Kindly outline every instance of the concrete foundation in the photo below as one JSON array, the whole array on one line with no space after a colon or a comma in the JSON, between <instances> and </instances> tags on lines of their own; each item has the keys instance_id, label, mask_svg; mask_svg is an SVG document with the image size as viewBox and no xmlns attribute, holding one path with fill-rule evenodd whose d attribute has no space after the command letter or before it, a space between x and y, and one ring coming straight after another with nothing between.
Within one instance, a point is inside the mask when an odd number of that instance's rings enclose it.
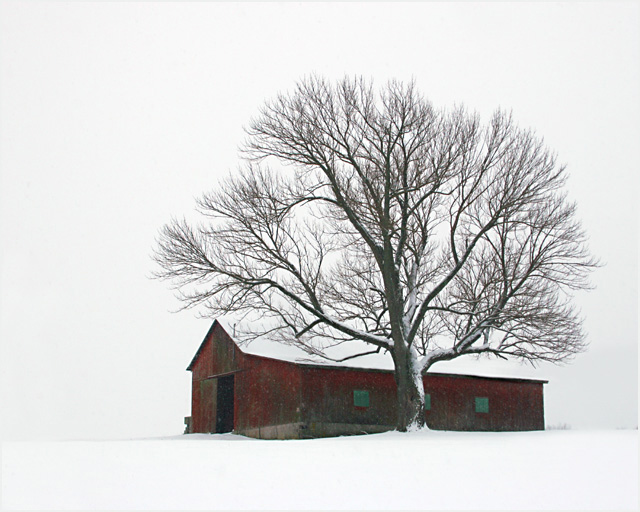
<instances>
[{"instance_id":1,"label":"concrete foundation","mask_svg":"<svg viewBox=\"0 0 640 512\"><path fill-rule=\"evenodd\" d=\"M356 435L385 432L396 428L390 425L366 425L339 423L326 423L320 422L307 424L300 422L292 423L248 429L235 432L238 434L260 439L305 439L351 435Z\"/></svg>"}]
</instances>

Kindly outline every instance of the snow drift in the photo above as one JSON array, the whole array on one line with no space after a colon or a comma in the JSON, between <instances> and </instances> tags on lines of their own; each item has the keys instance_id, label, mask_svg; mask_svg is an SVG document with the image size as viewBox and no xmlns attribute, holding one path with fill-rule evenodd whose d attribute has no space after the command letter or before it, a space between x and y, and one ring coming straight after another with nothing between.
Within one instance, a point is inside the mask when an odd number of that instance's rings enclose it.
<instances>
[{"instance_id":1,"label":"snow drift","mask_svg":"<svg viewBox=\"0 0 640 512\"><path fill-rule=\"evenodd\" d=\"M374 435L297 441L260 441L229 434L219 435L198 434L166 438L114 441L29 442L2 443L2 506L8 509L69 509L73 510L166 509L572 509L635 509L638 505L637 431L565 431L508 433L417 432L406 434L394 432Z\"/></svg>"}]
</instances>

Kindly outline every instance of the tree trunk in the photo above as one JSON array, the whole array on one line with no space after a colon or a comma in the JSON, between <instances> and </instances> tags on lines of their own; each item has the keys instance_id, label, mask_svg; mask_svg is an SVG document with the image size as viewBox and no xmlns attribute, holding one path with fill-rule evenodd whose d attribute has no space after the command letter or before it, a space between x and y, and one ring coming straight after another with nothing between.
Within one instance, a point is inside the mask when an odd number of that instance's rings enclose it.
<instances>
[{"instance_id":1,"label":"tree trunk","mask_svg":"<svg viewBox=\"0 0 640 512\"><path fill-rule=\"evenodd\" d=\"M422 378L417 370L415 358L409 349L399 350L395 347L394 353L395 377L397 388L397 430L403 432L416 429L426 428L424 389Z\"/></svg>"}]
</instances>

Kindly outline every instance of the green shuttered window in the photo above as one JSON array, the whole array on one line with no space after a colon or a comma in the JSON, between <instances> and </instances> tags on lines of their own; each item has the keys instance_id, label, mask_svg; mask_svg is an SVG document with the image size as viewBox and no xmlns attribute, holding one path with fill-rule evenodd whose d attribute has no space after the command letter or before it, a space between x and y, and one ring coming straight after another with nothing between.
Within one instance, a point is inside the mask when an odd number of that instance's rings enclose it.
<instances>
[{"instance_id":1,"label":"green shuttered window","mask_svg":"<svg viewBox=\"0 0 640 512\"><path fill-rule=\"evenodd\" d=\"M354 407L369 407L370 403L369 396L369 391L361 390L354 390L353 395Z\"/></svg>"},{"instance_id":2,"label":"green shuttered window","mask_svg":"<svg viewBox=\"0 0 640 512\"><path fill-rule=\"evenodd\" d=\"M486 397L476 397L475 400L475 409L476 413L488 413L489 411L489 399Z\"/></svg>"},{"instance_id":3,"label":"green shuttered window","mask_svg":"<svg viewBox=\"0 0 640 512\"><path fill-rule=\"evenodd\" d=\"M425 409L427 410L431 410L431 395L429 394L425 394Z\"/></svg>"}]
</instances>

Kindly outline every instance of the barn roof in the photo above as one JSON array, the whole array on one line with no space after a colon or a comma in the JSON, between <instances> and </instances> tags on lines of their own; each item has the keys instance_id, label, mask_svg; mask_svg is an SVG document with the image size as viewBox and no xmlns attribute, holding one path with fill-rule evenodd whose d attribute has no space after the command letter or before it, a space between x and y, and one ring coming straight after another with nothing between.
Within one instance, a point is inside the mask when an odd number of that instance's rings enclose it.
<instances>
[{"instance_id":1,"label":"barn roof","mask_svg":"<svg viewBox=\"0 0 640 512\"><path fill-rule=\"evenodd\" d=\"M355 366L351 364L332 364L321 362L314 362L300 361L300 354L295 355L293 351L288 354L282 353L275 357L260 352L260 347L257 351L253 350L242 350L236 343L236 348L247 355L258 358L271 360L284 361L298 366L310 368L327 369L350 371L356 371L380 373L393 373L393 369L389 368L359 366ZM517 382L533 382L547 384L548 380L506 376L493 376L473 375L466 373L450 373L434 372L430 371L428 375L454 377L470 377L491 380L505 380ZM211 333L217 325L233 340L233 338L229 333L230 327L216 318L212 324L187 368L190 372L202 352Z\"/></svg>"}]
</instances>

